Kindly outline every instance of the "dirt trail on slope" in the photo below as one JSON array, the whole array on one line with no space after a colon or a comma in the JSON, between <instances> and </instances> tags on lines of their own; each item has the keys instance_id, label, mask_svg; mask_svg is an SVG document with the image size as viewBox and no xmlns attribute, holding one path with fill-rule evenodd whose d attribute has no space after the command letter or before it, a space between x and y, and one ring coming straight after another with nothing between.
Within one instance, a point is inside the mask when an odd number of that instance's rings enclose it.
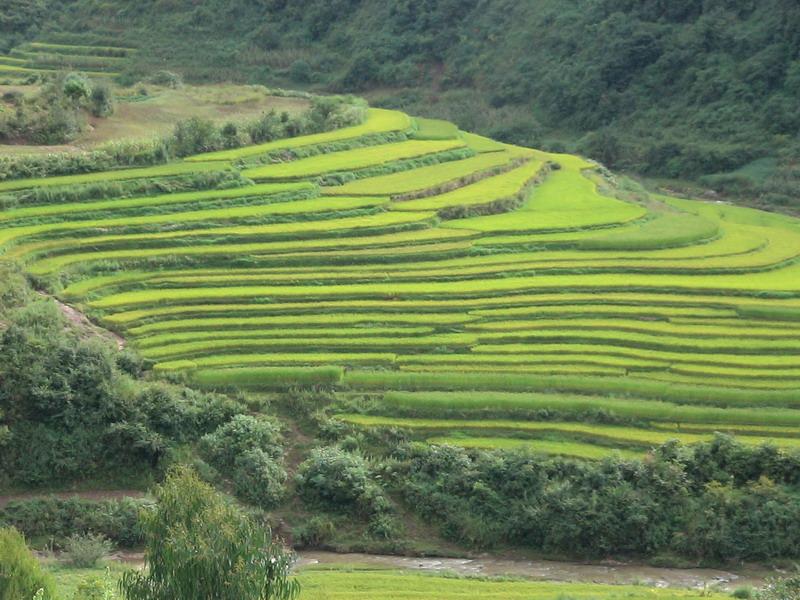
<instances>
[{"instance_id":1,"label":"dirt trail on slope","mask_svg":"<svg viewBox=\"0 0 800 600\"><path fill-rule=\"evenodd\" d=\"M43 292L38 292L41 296L52 299L70 323L76 327L89 333L112 340L120 351L126 347L126 339L111 331L101 327L92 322L86 315L77 309Z\"/></svg>"}]
</instances>

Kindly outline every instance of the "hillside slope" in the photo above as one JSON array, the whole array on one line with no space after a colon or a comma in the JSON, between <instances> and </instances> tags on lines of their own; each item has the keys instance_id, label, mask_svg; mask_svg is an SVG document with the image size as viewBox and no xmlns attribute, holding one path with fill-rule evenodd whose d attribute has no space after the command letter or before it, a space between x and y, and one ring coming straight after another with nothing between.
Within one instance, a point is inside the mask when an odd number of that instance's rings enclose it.
<instances>
[{"instance_id":1,"label":"hillside slope","mask_svg":"<svg viewBox=\"0 0 800 600\"><path fill-rule=\"evenodd\" d=\"M800 7L788 0L660 1L633 2L570 0L495 0L423 1L319 0L251 2L247 0L194 2L190 0L122 2L16 0L0 25L8 44L53 29L88 30L124 39L142 49L137 66L142 72L169 66L201 80L230 79L365 91L389 106L457 121L461 127L524 145L579 149L611 166L654 176L689 178L727 173L733 175L703 180L721 189L758 196L771 206L795 203L797 182L800 75ZM761 169L736 170L764 157Z\"/></svg>"}]
</instances>

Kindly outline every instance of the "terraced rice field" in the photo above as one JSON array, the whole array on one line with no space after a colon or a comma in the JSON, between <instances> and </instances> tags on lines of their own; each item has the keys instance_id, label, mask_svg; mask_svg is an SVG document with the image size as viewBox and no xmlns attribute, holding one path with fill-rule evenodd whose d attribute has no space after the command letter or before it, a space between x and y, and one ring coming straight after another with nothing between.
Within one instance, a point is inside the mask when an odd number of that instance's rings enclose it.
<instances>
[{"instance_id":1,"label":"terraced rice field","mask_svg":"<svg viewBox=\"0 0 800 600\"><path fill-rule=\"evenodd\" d=\"M789 450L800 444L800 220L740 207L622 191L602 169L578 157L514 147L464 133L441 121L415 120L400 112L373 109L362 126L199 156L165 166L0 183L6 210L0 214L0 244L6 257L20 261L32 278L127 338L159 373L182 372L202 385L274 389L297 384L334 386L346 397L367 394L374 400L359 414L350 409L337 417L352 427L401 427L420 440L493 448L525 448L593 460L615 452L632 459L673 438L694 444L723 431L751 444L771 443ZM237 168L255 182L245 187L75 202L27 201L29 189L46 186L56 200L61 187L81 188L99 181L160 178Z\"/></svg>"},{"instance_id":2,"label":"terraced rice field","mask_svg":"<svg viewBox=\"0 0 800 600\"><path fill-rule=\"evenodd\" d=\"M80 71L92 77L107 78L117 76L123 68L127 60L136 50L132 48L113 46L85 45L73 45L42 42L30 42L12 49L8 55L0 57L0 78L22 78L37 74L45 74L61 70Z\"/></svg>"}]
</instances>

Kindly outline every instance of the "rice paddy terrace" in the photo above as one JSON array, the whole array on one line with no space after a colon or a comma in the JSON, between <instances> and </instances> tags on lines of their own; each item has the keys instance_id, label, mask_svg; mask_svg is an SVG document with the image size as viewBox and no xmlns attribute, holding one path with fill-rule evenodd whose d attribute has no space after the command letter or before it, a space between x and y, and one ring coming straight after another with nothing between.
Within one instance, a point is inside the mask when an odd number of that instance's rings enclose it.
<instances>
[{"instance_id":1,"label":"rice paddy terrace","mask_svg":"<svg viewBox=\"0 0 800 600\"><path fill-rule=\"evenodd\" d=\"M615 451L639 457L652 445L676 438L689 442L709 439L718 431L736 434L745 442L800 448L800 220L735 206L665 197L627 188L598 166L577 157L505 145L459 131L449 123L413 118L398 112L372 109L366 122L356 127L199 156L157 167L0 182L0 246L34 278L126 338L161 373L182 373L200 385L269 389L297 384L334 385L344 397L369 399L336 417L356 427L401 427L426 440L478 447L529 447L551 453L593 458ZM223 171L239 172L239 187L188 189L181 182Z\"/></svg>"},{"instance_id":2,"label":"rice paddy terrace","mask_svg":"<svg viewBox=\"0 0 800 600\"><path fill-rule=\"evenodd\" d=\"M0 79L18 79L38 75L43 75L62 70L74 70L84 72L91 77L106 78L117 76L135 50L127 47L54 43L42 42L27 43L11 50L8 55L0 55Z\"/></svg>"}]
</instances>

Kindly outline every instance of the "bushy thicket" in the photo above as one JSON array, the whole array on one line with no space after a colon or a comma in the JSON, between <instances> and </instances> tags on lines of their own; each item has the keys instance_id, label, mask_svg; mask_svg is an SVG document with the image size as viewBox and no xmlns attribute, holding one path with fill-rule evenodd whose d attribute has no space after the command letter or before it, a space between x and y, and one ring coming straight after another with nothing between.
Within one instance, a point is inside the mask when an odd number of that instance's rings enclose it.
<instances>
[{"instance_id":1,"label":"bushy thicket","mask_svg":"<svg viewBox=\"0 0 800 600\"><path fill-rule=\"evenodd\" d=\"M143 541L143 535L138 517L141 510L150 504L149 501L130 498L96 501L84 499L48 497L44 498L13 500L0 509L0 525L14 527L31 540L47 540L59 548L63 547L67 539L73 535L101 535L110 540L116 545L129 548L139 546Z\"/></svg>"},{"instance_id":2,"label":"bushy thicket","mask_svg":"<svg viewBox=\"0 0 800 600\"><path fill-rule=\"evenodd\" d=\"M721 435L713 441L688 448L668 442L645 461L604 460L598 463L545 458L524 452L480 452L451 447L412 446L399 454L398 491L423 518L438 524L448 538L479 547L510 543L547 552L587 556L676 554L705 561L754 560L797 556L800 545L800 456L769 447L753 448Z\"/></svg>"},{"instance_id":3,"label":"bushy thicket","mask_svg":"<svg viewBox=\"0 0 800 600\"><path fill-rule=\"evenodd\" d=\"M257 418L249 415L238 415L201 439L200 449L202 453L214 467L232 476L237 495L245 500L265 508L271 508L280 503L284 495L284 486L287 476L283 463L284 455L280 425L275 419L266 417Z\"/></svg>"},{"instance_id":4,"label":"bushy thicket","mask_svg":"<svg viewBox=\"0 0 800 600\"><path fill-rule=\"evenodd\" d=\"M99 338L82 339L79 331L69 326L59 309L50 301L33 298L19 274L4 270L0 286L0 311L5 327L0 334L0 429L5 432L0 438L0 479L23 485L35 486L110 475L119 476L159 467L177 446L199 439L243 411L238 403L223 396L198 392L187 388L160 382L139 383L117 365L117 350Z\"/></svg>"}]
</instances>

